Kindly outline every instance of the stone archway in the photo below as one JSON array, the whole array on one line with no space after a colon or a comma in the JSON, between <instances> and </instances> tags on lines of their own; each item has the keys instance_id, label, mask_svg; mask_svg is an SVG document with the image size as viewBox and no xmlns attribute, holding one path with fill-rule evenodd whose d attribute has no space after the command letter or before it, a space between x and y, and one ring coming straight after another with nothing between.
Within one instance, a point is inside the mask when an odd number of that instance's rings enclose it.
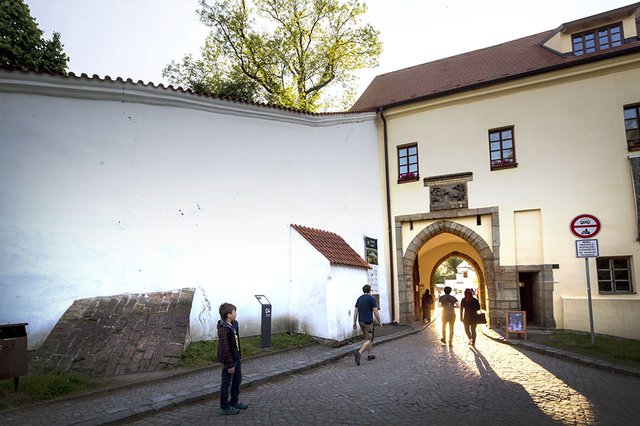
<instances>
[{"instance_id":1,"label":"stone archway","mask_svg":"<svg viewBox=\"0 0 640 426\"><path fill-rule=\"evenodd\" d=\"M412 269L421 247L432 238L443 233L448 233L458 236L469 244L478 254L482 261L484 273L484 287L488 294L482 298L489 302L486 308L489 315L489 323L493 317L491 309L495 306L496 296L494 284L494 266L499 256L498 251L499 247L494 243L493 251L482 237L471 229L458 223L447 220L441 220L431 224L418 233L412 240L404 253L401 252L402 242L401 234L396 236L398 243L398 275L399 317L401 323L412 323L414 316L414 286ZM396 230L401 231L397 225ZM492 216L497 215L496 211Z\"/></svg>"}]
</instances>

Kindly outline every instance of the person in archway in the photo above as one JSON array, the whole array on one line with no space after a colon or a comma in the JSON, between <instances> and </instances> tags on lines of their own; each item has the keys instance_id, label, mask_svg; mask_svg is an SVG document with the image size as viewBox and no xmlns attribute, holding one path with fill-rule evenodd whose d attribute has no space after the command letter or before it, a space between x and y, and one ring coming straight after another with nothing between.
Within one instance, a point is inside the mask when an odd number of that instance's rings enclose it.
<instances>
[{"instance_id":1,"label":"person in archway","mask_svg":"<svg viewBox=\"0 0 640 426\"><path fill-rule=\"evenodd\" d=\"M431 312L433 304L433 299L430 293L430 289L426 289L421 299L422 303L423 321L428 322L432 321L431 320Z\"/></svg>"},{"instance_id":2,"label":"person in archway","mask_svg":"<svg viewBox=\"0 0 640 426\"><path fill-rule=\"evenodd\" d=\"M358 322L364 337L364 341L360 349L354 350L355 364L359 366L362 353L366 351L368 352L367 360L371 360L375 359L372 348L374 336L374 316L380 326L382 326L380 318L379 309L376 298L371 295L371 286L367 284L362 287L363 293L357 300L355 305L354 314L353 329L356 330L356 321Z\"/></svg>"},{"instance_id":3,"label":"person in archway","mask_svg":"<svg viewBox=\"0 0 640 426\"><path fill-rule=\"evenodd\" d=\"M477 313L481 308L478 300L473 295L473 290L469 288L464 291L465 296L460 303L460 318L464 325L465 333L469 339L469 343L471 346L475 346L476 337Z\"/></svg>"},{"instance_id":4,"label":"person in archway","mask_svg":"<svg viewBox=\"0 0 640 426\"><path fill-rule=\"evenodd\" d=\"M453 346L454 325L456 316L455 313L455 308L459 306L456 298L450 294L452 290L450 286L446 286L444 289L445 294L439 298L439 305L442 309L442 336L441 341L446 344L447 343L446 334L447 325L449 329L449 346Z\"/></svg>"}]
</instances>

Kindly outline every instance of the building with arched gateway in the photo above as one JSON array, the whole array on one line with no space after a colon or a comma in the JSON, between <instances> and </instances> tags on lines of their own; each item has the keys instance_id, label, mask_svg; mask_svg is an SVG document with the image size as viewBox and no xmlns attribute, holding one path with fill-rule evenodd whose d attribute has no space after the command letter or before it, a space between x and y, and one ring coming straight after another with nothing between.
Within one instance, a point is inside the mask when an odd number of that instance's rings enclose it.
<instances>
[{"instance_id":1,"label":"building with arched gateway","mask_svg":"<svg viewBox=\"0 0 640 426\"><path fill-rule=\"evenodd\" d=\"M364 283L373 284L385 322L411 323L418 317L417 300L426 287L435 290L433 276L438 265L452 255L465 259L477 272L479 297L492 326L502 327L508 310L526 310L530 325L588 331L589 323L584 259L576 256L576 237L568 230L572 218L588 212L601 220L597 257L587 260L592 285L595 332L639 339L640 213L640 70L639 5L635 4L563 24L554 29L484 49L377 76L348 113L314 114L196 94L188 91L127 80L81 76L57 76L0 71L0 236L0 322L28 323L32 347L42 342L75 299L195 288L189 327L192 339L213 338L217 305L228 300L238 305L245 335L260 334L260 307L254 295L266 295L273 304L273 331L299 331L338 341L349 339L353 305Z\"/></svg>"},{"instance_id":2,"label":"building with arched gateway","mask_svg":"<svg viewBox=\"0 0 640 426\"><path fill-rule=\"evenodd\" d=\"M397 317L406 323L416 317L418 295L428 288L434 291L433 273L441 261L453 255L467 259L478 272L481 304L488 310L490 325L502 327L508 310L526 310L529 325L589 331L587 275L589 271L596 332L640 339L636 324L640 319L640 299L637 292L640 210L640 140L638 126L640 115L640 73L639 2L615 10L561 24L558 28L482 49L377 76L350 110L354 112L375 111L378 117L378 146L385 161L381 169L385 176L391 287L397 287ZM569 230L573 218L589 213L603 224L597 238L600 251L587 261L577 256L576 237Z\"/></svg>"}]
</instances>

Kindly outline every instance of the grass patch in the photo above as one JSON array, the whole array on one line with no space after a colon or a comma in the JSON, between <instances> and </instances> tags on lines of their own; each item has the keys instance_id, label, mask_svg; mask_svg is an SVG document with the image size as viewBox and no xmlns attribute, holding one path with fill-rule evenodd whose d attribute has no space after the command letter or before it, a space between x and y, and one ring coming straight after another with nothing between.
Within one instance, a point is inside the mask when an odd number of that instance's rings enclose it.
<instances>
[{"instance_id":1,"label":"grass patch","mask_svg":"<svg viewBox=\"0 0 640 426\"><path fill-rule=\"evenodd\" d=\"M178 365L182 367L201 367L210 365L216 362L217 352L217 339L191 343L182 355ZM275 351L304 346L316 341L313 337L305 334L289 333L279 333L271 335L271 351ZM241 343L242 357L247 358L263 352L260 347L260 336L253 336L249 337L241 337Z\"/></svg>"},{"instance_id":2,"label":"grass patch","mask_svg":"<svg viewBox=\"0 0 640 426\"><path fill-rule=\"evenodd\" d=\"M99 379L94 378L71 372L49 371L51 372L38 373L20 377L18 391L14 391L14 379L9 379L0 381L0 410L8 409L51 399L70 394L94 389L99 386Z\"/></svg>"},{"instance_id":3,"label":"grass patch","mask_svg":"<svg viewBox=\"0 0 640 426\"><path fill-rule=\"evenodd\" d=\"M578 353L602 360L629 366L640 368L640 340L626 339L612 336L600 335L595 335L595 345L591 346L591 337L590 333L573 332L565 331L554 331L556 332L541 334L529 334L528 336L532 342L541 344L571 352Z\"/></svg>"}]
</instances>

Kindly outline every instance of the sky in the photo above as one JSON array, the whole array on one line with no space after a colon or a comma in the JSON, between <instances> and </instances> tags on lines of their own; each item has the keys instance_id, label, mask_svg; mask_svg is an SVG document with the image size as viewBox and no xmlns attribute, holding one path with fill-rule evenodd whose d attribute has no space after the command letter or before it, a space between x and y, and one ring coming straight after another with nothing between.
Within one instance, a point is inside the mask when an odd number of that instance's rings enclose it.
<instances>
[{"instance_id":1,"label":"sky","mask_svg":"<svg viewBox=\"0 0 640 426\"><path fill-rule=\"evenodd\" d=\"M195 11L199 8L199 0L112 0L105 2L94 0L25 0L45 37L49 39L54 31L60 32L65 51L70 58L68 71L80 74L128 78L159 84L168 82L162 75L162 69L173 60L180 60L187 52L198 56L208 31L207 27L199 21ZM384 51L376 68L359 72L358 96L376 75L467 52L556 28L564 23L631 4L631 0L364 0L369 9L362 19L381 32Z\"/></svg>"}]
</instances>

